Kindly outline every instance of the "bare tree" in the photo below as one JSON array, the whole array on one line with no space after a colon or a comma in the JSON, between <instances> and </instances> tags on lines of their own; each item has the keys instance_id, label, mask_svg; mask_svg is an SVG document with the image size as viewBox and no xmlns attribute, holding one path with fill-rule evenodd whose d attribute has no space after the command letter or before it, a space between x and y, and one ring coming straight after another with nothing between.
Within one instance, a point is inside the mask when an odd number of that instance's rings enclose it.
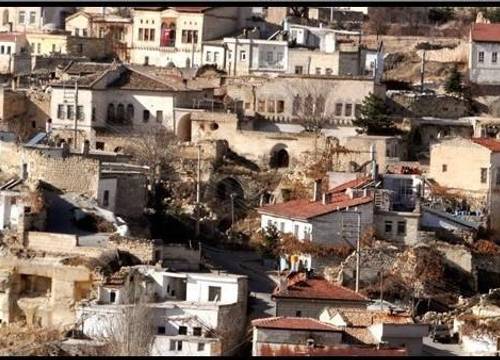
<instances>
[{"instance_id":1,"label":"bare tree","mask_svg":"<svg viewBox=\"0 0 500 360\"><path fill-rule=\"evenodd\" d=\"M136 304L119 306L119 313L111 315L107 318L106 326L104 326L103 337L107 344L106 349L107 356L149 356L154 340L155 331L154 322L153 309L143 302L140 302Z\"/></svg>"},{"instance_id":2,"label":"bare tree","mask_svg":"<svg viewBox=\"0 0 500 360\"><path fill-rule=\"evenodd\" d=\"M367 24L367 28L371 33L375 33L378 41L379 35L384 35L388 31L389 27L388 21L386 19L386 8L374 8L369 16L369 20Z\"/></svg>"}]
</instances>

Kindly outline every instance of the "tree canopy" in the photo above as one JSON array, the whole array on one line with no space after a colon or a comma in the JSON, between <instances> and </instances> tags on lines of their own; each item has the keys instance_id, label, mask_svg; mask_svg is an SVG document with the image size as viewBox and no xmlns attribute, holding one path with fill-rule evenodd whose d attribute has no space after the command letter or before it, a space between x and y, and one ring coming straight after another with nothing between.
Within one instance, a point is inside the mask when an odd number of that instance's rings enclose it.
<instances>
[{"instance_id":1,"label":"tree canopy","mask_svg":"<svg viewBox=\"0 0 500 360\"><path fill-rule=\"evenodd\" d=\"M365 133L369 135L387 135L395 133L396 129L393 120L390 118L387 107L383 99L371 93L363 101L356 116L356 120L353 120L353 125L359 127L361 133Z\"/></svg>"}]
</instances>

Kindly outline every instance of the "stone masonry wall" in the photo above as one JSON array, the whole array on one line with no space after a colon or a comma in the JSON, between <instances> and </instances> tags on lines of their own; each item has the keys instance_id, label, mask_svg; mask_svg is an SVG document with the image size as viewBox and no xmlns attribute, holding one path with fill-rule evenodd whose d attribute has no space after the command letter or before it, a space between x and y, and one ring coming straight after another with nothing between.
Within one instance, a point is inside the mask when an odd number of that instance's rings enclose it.
<instances>
[{"instance_id":1,"label":"stone masonry wall","mask_svg":"<svg viewBox=\"0 0 500 360\"><path fill-rule=\"evenodd\" d=\"M52 158L43 154L38 150L34 150L26 149L23 155L23 161L28 164L28 184L35 184L37 180L41 180L61 190L72 192L76 192L93 197L97 196L98 182L100 170L99 161L94 159L86 158L76 155L71 155L65 158Z\"/></svg>"}]
</instances>

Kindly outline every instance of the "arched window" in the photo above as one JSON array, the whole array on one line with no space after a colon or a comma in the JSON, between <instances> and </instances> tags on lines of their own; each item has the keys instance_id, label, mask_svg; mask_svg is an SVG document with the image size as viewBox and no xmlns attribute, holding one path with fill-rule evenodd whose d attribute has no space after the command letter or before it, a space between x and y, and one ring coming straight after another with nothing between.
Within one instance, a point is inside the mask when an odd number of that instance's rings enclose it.
<instances>
[{"instance_id":1,"label":"arched window","mask_svg":"<svg viewBox=\"0 0 500 360\"><path fill-rule=\"evenodd\" d=\"M125 109L123 104L119 104L117 107L117 111L116 116L117 120L119 123L123 123L125 119Z\"/></svg>"},{"instance_id":2,"label":"arched window","mask_svg":"<svg viewBox=\"0 0 500 360\"><path fill-rule=\"evenodd\" d=\"M304 107L304 115L308 116L312 116L313 114L313 98L310 94L305 98Z\"/></svg>"},{"instance_id":3,"label":"arched window","mask_svg":"<svg viewBox=\"0 0 500 360\"><path fill-rule=\"evenodd\" d=\"M299 115L299 114L301 111L301 98L298 94L294 97L293 102L292 115Z\"/></svg>"},{"instance_id":4,"label":"arched window","mask_svg":"<svg viewBox=\"0 0 500 360\"><path fill-rule=\"evenodd\" d=\"M315 115L318 116L319 116L324 113L325 109L325 98L321 95L316 98Z\"/></svg>"},{"instance_id":5,"label":"arched window","mask_svg":"<svg viewBox=\"0 0 500 360\"><path fill-rule=\"evenodd\" d=\"M9 21L9 12L6 8L3 12L2 23L3 25L7 25Z\"/></svg>"},{"instance_id":6,"label":"arched window","mask_svg":"<svg viewBox=\"0 0 500 360\"><path fill-rule=\"evenodd\" d=\"M127 122L133 122L134 114L134 106L132 104L128 104L127 106L127 110L126 117Z\"/></svg>"},{"instance_id":7,"label":"arched window","mask_svg":"<svg viewBox=\"0 0 500 360\"><path fill-rule=\"evenodd\" d=\"M109 122L113 122L115 119L115 109L114 104L110 104L108 105L107 114L107 121Z\"/></svg>"}]
</instances>

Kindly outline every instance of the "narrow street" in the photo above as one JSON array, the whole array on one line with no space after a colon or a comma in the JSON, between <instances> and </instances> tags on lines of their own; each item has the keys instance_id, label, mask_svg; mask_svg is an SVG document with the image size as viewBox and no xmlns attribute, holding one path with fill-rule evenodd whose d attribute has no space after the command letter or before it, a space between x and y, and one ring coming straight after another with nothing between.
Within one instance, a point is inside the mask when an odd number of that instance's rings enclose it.
<instances>
[{"instance_id":1,"label":"narrow street","mask_svg":"<svg viewBox=\"0 0 500 360\"><path fill-rule=\"evenodd\" d=\"M202 247L203 254L210 259L215 266L232 273L247 275L248 276L250 317L255 318L265 316L275 316L275 304L271 299L271 295L276 285L272 275L275 269L262 265L260 256L254 252L250 251L235 251L217 248L203 244Z\"/></svg>"}]
</instances>

